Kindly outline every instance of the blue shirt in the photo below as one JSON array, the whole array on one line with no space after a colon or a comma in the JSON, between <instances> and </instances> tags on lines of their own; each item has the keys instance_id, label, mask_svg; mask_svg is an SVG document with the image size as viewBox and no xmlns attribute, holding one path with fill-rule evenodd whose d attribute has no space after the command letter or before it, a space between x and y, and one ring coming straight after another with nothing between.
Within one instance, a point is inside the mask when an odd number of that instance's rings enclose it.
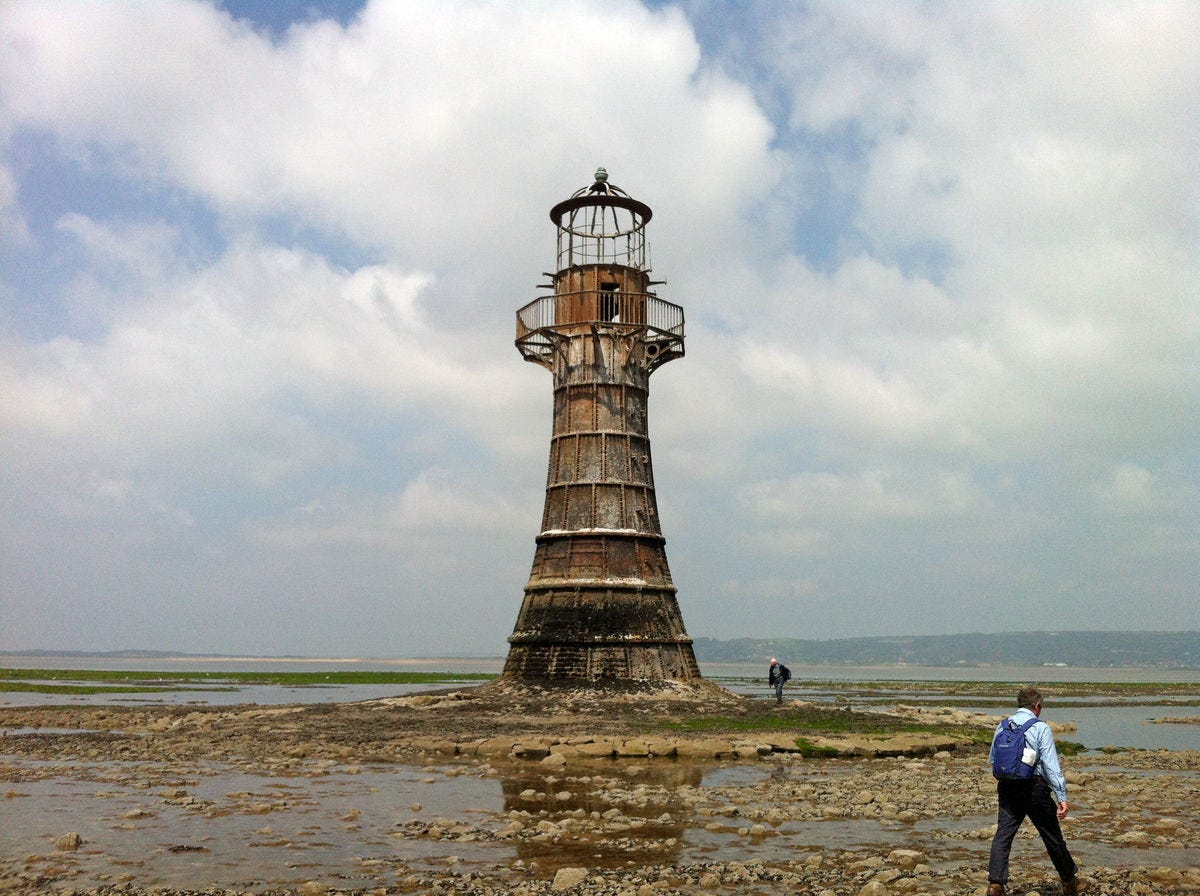
<instances>
[{"instance_id":1,"label":"blue shirt","mask_svg":"<svg viewBox=\"0 0 1200 896\"><path fill-rule=\"evenodd\" d=\"M1065 777L1061 769L1053 736L1048 723L1032 725L1025 733L1026 744L1037 751L1037 759L1034 769L1035 774L1041 776L1052 790L1060 802L1067 801L1067 787ZM1035 716L1031 709L1021 708L1010 718L1019 726ZM993 747L989 754L989 767L994 756L994 737ZM997 734L1007 720L1002 720L995 730Z\"/></svg>"}]
</instances>

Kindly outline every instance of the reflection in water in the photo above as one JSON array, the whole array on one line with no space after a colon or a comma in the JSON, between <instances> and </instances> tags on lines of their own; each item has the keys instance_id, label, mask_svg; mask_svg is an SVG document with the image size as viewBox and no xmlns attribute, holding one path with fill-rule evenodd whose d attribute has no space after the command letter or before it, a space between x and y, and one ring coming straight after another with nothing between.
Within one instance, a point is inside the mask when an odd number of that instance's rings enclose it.
<instances>
[{"instance_id":1,"label":"reflection in water","mask_svg":"<svg viewBox=\"0 0 1200 896\"><path fill-rule=\"evenodd\" d=\"M505 813L528 816L528 826L544 825L541 834L515 840L520 860L544 870L579 865L612 869L654 863L674 863L679 860L687 828L679 813L687 808L678 799L679 788L699 788L703 779L702 767L658 761L644 765L596 764L596 775L557 776L515 766L502 772L502 788Z\"/></svg>"}]
</instances>

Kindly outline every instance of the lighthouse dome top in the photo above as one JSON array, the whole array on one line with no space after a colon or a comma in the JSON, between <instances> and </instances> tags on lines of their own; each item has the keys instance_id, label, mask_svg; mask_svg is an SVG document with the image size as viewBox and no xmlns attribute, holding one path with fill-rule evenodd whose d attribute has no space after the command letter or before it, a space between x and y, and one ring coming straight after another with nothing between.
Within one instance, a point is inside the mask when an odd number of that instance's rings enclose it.
<instances>
[{"instance_id":1,"label":"lighthouse dome top","mask_svg":"<svg viewBox=\"0 0 1200 896\"><path fill-rule=\"evenodd\" d=\"M652 211L648 205L631 197L626 191L608 181L608 173L604 167L598 167L592 183L577 190L567 199L556 204L550 211L551 220L561 228L577 231L580 235L595 236L614 236L640 229L652 218ZM599 234L589 222L575 220L580 209L614 209L613 215L609 216L605 233ZM628 215L621 216L616 213L617 209L624 210ZM615 224L618 229L614 231L609 228Z\"/></svg>"}]
</instances>

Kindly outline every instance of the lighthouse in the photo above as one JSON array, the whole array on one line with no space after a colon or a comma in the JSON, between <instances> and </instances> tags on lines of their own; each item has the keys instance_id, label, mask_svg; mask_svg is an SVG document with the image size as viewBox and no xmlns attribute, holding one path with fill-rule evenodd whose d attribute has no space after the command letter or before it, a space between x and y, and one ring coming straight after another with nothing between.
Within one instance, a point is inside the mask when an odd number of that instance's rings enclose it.
<instances>
[{"instance_id":1,"label":"lighthouse","mask_svg":"<svg viewBox=\"0 0 1200 896\"><path fill-rule=\"evenodd\" d=\"M532 566L503 671L503 679L579 683L692 681L701 679L669 570L655 494L648 427L649 377L661 366L684 355L684 309L656 295L645 231L652 209L609 182L606 170L598 169L592 182L549 210L557 231L557 263L545 293L517 311L515 344L525 360L546 367L553 375L553 420L544 509Z\"/></svg>"}]
</instances>

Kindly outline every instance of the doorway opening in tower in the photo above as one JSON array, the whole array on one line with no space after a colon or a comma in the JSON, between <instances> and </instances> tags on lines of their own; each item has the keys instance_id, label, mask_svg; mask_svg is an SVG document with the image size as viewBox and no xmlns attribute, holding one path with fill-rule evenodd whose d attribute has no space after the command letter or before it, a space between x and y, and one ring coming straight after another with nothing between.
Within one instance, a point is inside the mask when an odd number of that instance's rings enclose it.
<instances>
[{"instance_id":1,"label":"doorway opening in tower","mask_svg":"<svg viewBox=\"0 0 1200 896\"><path fill-rule=\"evenodd\" d=\"M607 322L619 322L619 300L618 291L620 284L611 282L603 282L601 286L600 298L601 296L600 320Z\"/></svg>"}]
</instances>

